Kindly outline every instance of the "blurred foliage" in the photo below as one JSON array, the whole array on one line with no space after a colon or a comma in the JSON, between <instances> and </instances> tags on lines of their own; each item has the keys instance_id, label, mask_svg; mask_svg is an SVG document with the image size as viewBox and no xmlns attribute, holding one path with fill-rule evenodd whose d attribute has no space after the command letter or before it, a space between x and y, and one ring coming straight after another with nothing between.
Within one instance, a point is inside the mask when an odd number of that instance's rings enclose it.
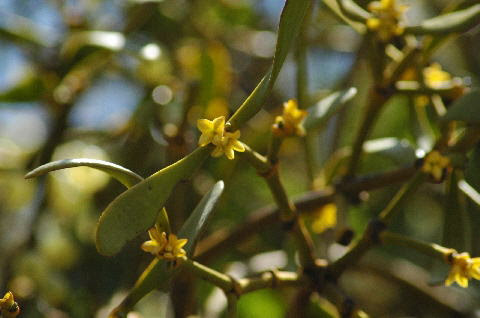
<instances>
[{"instance_id":1,"label":"blurred foliage","mask_svg":"<svg viewBox=\"0 0 480 318\"><path fill-rule=\"evenodd\" d=\"M100 213L125 189L102 171L82 166L24 181L24 174L43 164L69 158L87 158L113 162L146 177L186 156L198 146L197 119L233 115L269 71L279 76L265 82L272 94L259 98L258 113L241 127L242 141L260 153L269 153L271 126L286 100L294 98L313 115L306 120L307 138L287 139L280 150L280 175L291 198L338 183L346 170L357 130L377 75L368 64L370 50L361 23L339 19L334 11L340 12L336 1L315 1L307 15L311 22L300 32L305 38L306 82L298 84L298 47L280 53L280 63L269 70L276 46L279 17L285 2L276 0L100 0L64 1L4 0L0 2L0 196L0 294L12 290L22 309L20 317L105 317L123 298L152 259L138 247L147 239L147 232L128 242L118 255L107 257L98 254L95 245L95 230ZM442 284L448 267L409 248L388 245L371 251L365 261L340 278L343 291L373 317L462 317L479 310L480 285L474 281L468 290L426 286ZM364 157L356 172L360 175L390 171L413 163L417 157L431 150L442 133L442 120L461 120L453 134L458 135L479 122L478 89L460 99L440 121L436 98L427 99L427 105L419 105L418 96L405 92L390 99L380 113L364 148ZM446 184L425 184L402 208L403 213L395 217L391 230L479 255L480 243L475 235L480 227L479 145L457 161L464 164L467 187L456 188L458 178L452 176ZM176 183L185 176L175 173L170 196L163 198L174 234L178 232L196 206L219 179L225 182L224 192L204 235L223 233L247 220L249 214L273 203L268 187L245 161L209 158L189 181ZM277 268L295 272L297 262L294 245L278 224L273 223L207 261L207 265L237 278ZM316 224L321 204L305 220L315 242L317 256L335 261L346 249L335 241L348 227L358 238L371 218L384 208L401 185L395 184L336 197L337 225L327 230ZM128 317L185 317L191 313L206 317L225 317L226 299L218 289L187 275L175 278L171 292L154 291L139 302ZM459 35L441 38L424 63L439 62L449 73L473 87L480 86L480 31L477 19L468 26L478 25ZM266 289L242 296L237 305L238 317L296 317L291 309L299 298L293 287L277 290ZM411 0L406 15L411 26L454 8L478 7L477 1ZM302 313L307 317L335 317L339 315L331 301L316 294L307 294ZM357 1L365 11L370 1ZM152 206L151 220L161 206ZM296 31L287 26L282 37ZM399 51L406 44L393 42ZM449 107L453 99L446 98L442 101Z\"/></svg>"}]
</instances>

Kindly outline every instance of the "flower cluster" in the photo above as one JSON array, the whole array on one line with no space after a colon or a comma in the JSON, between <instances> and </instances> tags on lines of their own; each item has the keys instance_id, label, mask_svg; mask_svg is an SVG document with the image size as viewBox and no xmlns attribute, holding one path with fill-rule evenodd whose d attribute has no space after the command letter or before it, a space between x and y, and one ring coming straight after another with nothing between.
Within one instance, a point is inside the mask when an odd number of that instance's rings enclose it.
<instances>
[{"instance_id":1,"label":"flower cluster","mask_svg":"<svg viewBox=\"0 0 480 318\"><path fill-rule=\"evenodd\" d=\"M374 1L369 4L368 9L373 15L374 17L367 20L366 24L369 30L375 31L381 41L386 42L390 41L395 36L403 35L404 29L400 22L401 17L407 7L403 5L397 5L395 0L382 0L378 1Z\"/></svg>"},{"instance_id":2,"label":"flower cluster","mask_svg":"<svg viewBox=\"0 0 480 318\"><path fill-rule=\"evenodd\" d=\"M20 312L20 308L16 302L15 302L13 294L9 290L0 301L0 316L6 318L15 318Z\"/></svg>"},{"instance_id":3,"label":"flower cluster","mask_svg":"<svg viewBox=\"0 0 480 318\"><path fill-rule=\"evenodd\" d=\"M466 90L466 86L464 82L461 78L457 77L452 77L451 74L443 70L440 64L436 63L432 63L431 65L423 69L423 76L425 85L433 89L449 89L448 92L443 93L443 96L450 98L454 100L458 98L464 94Z\"/></svg>"},{"instance_id":4,"label":"flower cluster","mask_svg":"<svg viewBox=\"0 0 480 318\"><path fill-rule=\"evenodd\" d=\"M443 178L446 171L450 165L450 159L447 157L441 155L439 151L433 150L425 156L421 169L421 171L432 176L435 181L440 182Z\"/></svg>"},{"instance_id":5,"label":"flower cluster","mask_svg":"<svg viewBox=\"0 0 480 318\"><path fill-rule=\"evenodd\" d=\"M451 269L445 283L446 286L450 286L455 281L459 286L464 287L468 287L468 281L471 277L480 281L480 257L472 258L470 257L469 253L465 252L459 254L454 252L449 260L451 264Z\"/></svg>"},{"instance_id":6,"label":"flower cluster","mask_svg":"<svg viewBox=\"0 0 480 318\"><path fill-rule=\"evenodd\" d=\"M292 135L305 136L305 130L303 126L303 122L307 114L305 110L298 109L298 103L294 100L289 100L283 104L283 114L276 117L275 122L273 126L273 131L276 135L281 136L288 136Z\"/></svg>"},{"instance_id":7,"label":"flower cluster","mask_svg":"<svg viewBox=\"0 0 480 318\"><path fill-rule=\"evenodd\" d=\"M167 235L165 232L160 233L157 228L152 228L148 231L150 238L150 240L143 243L141 247L144 251L152 254L161 259L171 260L175 260L186 255L186 253L183 247L187 242L187 239L178 239L176 235L172 234Z\"/></svg>"},{"instance_id":8,"label":"flower cluster","mask_svg":"<svg viewBox=\"0 0 480 318\"><path fill-rule=\"evenodd\" d=\"M240 131L230 132L225 132L225 117L221 116L211 121L206 119L201 119L197 121L197 126L202 134L200 137L198 144L202 147L211 143L216 146L212 154L213 157L219 157L224 153L229 160L234 159L234 151L244 152L245 148L242 143L238 140L240 136Z\"/></svg>"}]
</instances>

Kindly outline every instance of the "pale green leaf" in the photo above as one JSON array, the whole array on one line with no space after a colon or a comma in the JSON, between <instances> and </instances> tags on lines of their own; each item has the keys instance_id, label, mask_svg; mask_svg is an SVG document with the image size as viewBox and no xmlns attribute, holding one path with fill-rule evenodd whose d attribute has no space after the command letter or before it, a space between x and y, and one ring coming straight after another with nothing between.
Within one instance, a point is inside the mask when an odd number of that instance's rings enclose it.
<instances>
[{"instance_id":1,"label":"pale green leaf","mask_svg":"<svg viewBox=\"0 0 480 318\"><path fill-rule=\"evenodd\" d=\"M445 34L457 32L464 32L477 25L480 23L480 4L476 4L465 9L441 15L424 21L419 26L410 26L405 28L405 33L418 34Z\"/></svg>"},{"instance_id":2,"label":"pale green leaf","mask_svg":"<svg viewBox=\"0 0 480 318\"><path fill-rule=\"evenodd\" d=\"M211 152L211 147L208 146L199 148L187 156L175 163L159 171L121 194L109 204L102 214L99 221L96 233L96 243L98 251L104 255L110 256L119 252L126 242L145 232L154 225L159 210L163 207L173 188L179 181L190 178L194 172L203 162Z\"/></svg>"},{"instance_id":3,"label":"pale green leaf","mask_svg":"<svg viewBox=\"0 0 480 318\"><path fill-rule=\"evenodd\" d=\"M323 3L325 5L337 16L342 20L349 25L356 31L360 34L364 34L366 32L366 28L364 24L353 20L347 17L342 11L342 10L338 4L337 0L324 0Z\"/></svg>"},{"instance_id":4,"label":"pale green leaf","mask_svg":"<svg viewBox=\"0 0 480 318\"><path fill-rule=\"evenodd\" d=\"M213 214L214 209L224 189L224 185L223 181L218 181L213 187L202 199L198 204L184 224L178 234L178 238L187 238L188 242L185 248L188 257L194 256L193 255L195 247L198 240L201 236Z\"/></svg>"},{"instance_id":5,"label":"pale green leaf","mask_svg":"<svg viewBox=\"0 0 480 318\"><path fill-rule=\"evenodd\" d=\"M27 179L40 176L50 172L63 169L83 166L93 168L107 173L111 176L116 179L127 187L131 187L144 179L135 173L119 165L113 163L95 159L79 158L77 159L67 159L51 162L38 167L25 175L26 180Z\"/></svg>"},{"instance_id":6,"label":"pale green leaf","mask_svg":"<svg viewBox=\"0 0 480 318\"><path fill-rule=\"evenodd\" d=\"M230 129L234 130L238 129L241 125L255 115L262 108L266 98L271 91L285 60L288 53L294 42L295 42L307 10L311 7L312 0L286 0L280 19L275 53L271 68L254 90L245 101L232 116L229 121Z\"/></svg>"},{"instance_id":7,"label":"pale green leaf","mask_svg":"<svg viewBox=\"0 0 480 318\"><path fill-rule=\"evenodd\" d=\"M341 91L334 92L321 100L315 105L307 109L308 115L305 121L304 125L305 129L310 130L319 128L324 126L331 117L342 109L357 93L357 88L352 87Z\"/></svg>"},{"instance_id":8,"label":"pale green leaf","mask_svg":"<svg viewBox=\"0 0 480 318\"><path fill-rule=\"evenodd\" d=\"M442 121L453 121L451 120L463 121L467 123L477 124L480 123L480 109L479 105L480 101L480 89L476 88L456 100L448 109L447 113L442 117Z\"/></svg>"}]
</instances>

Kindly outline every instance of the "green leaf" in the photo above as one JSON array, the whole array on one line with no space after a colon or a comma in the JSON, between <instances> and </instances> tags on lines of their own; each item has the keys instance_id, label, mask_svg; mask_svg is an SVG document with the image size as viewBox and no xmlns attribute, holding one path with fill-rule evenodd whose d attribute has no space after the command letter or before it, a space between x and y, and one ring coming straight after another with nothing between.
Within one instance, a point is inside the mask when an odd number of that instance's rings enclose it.
<instances>
[{"instance_id":1,"label":"green leaf","mask_svg":"<svg viewBox=\"0 0 480 318\"><path fill-rule=\"evenodd\" d=\"M182 227L178 234L178 238L187 238L188 242L185 248L188 257L193 256L194 250L198 241L206 227L213 214L214 209L224 189L224 185L223 181L218 181L213 187L202 199L193 211Z\"/></svg>"},{"instance_id":2,"label":"green leaf","mask_svg":"<svg viewBox=\"0 0 480 318\"><path fill-rule=\"evenodd\" d=\"M382 156L387 158L398 164L402 164L411 163L416 159L415 150L407 140L402 140L392 137L388 137L386 138L381 138L367 141L364 145L364 151L368 154L373 154Z\"/></svg>"},{"instance_id":3,"label":"green leaf","mask_svg":"<svg viewBox=\"0 0 480 318\"><path fill-rule=\"evenodd\" d=\"M462 198L458 185L458 171L453 171L450 175L447 184L447 190L444 207L444 224L442 245L445 246L456 249L458 251L466 251L470 250L470 242L472 242L471 235L470 224L467 212L465 208L465 202Z\"/></svg>"},{"instance_id":4,"label":"green leaf","mask_svg":"<svg viewBox=\"0 0 480 318\"><path fill-rule=\"evenodd\" d=\"M34 101L40 99L41 95L44 90L44 86L41 80L36 76L32 74L28 75L13 87L3 92L0 92L0 102L25 102Z\"/></svg>"},{"instance_id":5,"label":"green leaf","mask_svg":"<svg viewBox=\"0 0 480 318\"><path fill-rule=\"evenodd\" d=\"M143 178L130 170L114 163L93 159L79 158L77 159L68 159L60 160L48 163L36 168L25 175L26 179L37 177L53 171L69 168L84 166L100 170L107 173L114 178L123 184L128 188L143 180Z\"/></svg>"},{"instance_id":6,"label":"green leaf","mask_svg":"<svg viewBox=\"0 0 480 318\"><path fill-rule=\"evenodd\" d=\"M438 16L424 21L419 26L410 26L405 28L405 33L418 34L418 35L425 34L445 34L457 32L464 32L477 25L480 23L480 4L476 4L464 9Z\"/></svg>"},{"instance_id":7,"label":"green leaf","mask_svg":"<svg viewBox=\"0 0 480 318\"><path fill-rule=\"evenodd\" d=\"M307 109L308 115L305 121L304 125L305 129L310 130L319 128L324 126L331 117L342 109L357 93L357 89L353 87L351 88L336 92L333 93L321 100L315 105Z\"/></svg>"},{"instance_id":8,"label":"green leaf","mask_svg":"<svg viewBox=\"0 0 480 318\"><path fill-rule=\"evenodd\" d=\"M472 90L466 94L459 98L449 107L447 113L440 119L443 121L450 121L454 120L463 121L467 123L477 124L480 123L480 109L479 105L480 97L480 89L477 88Z\"/></svg>"},{"instance_id":9,"label":"green leaf","mask_svg":"<svg viewBox=\"0 0 480 318\"><path fill-rule=\"evenodd\" d=\"M472 152L470 159L468 161L467 166L465 170L465 180L478 192L480 192L480 145L477 145Z\"/></svg>"},{"instance_id":10,"label":"green leaf","mask_svg":"<svg viewBox=\"0 0 480 318\"><path fill-rule=\"evenodd\" d=\"M275 53L272 66L251 94L232 116L229 121L230 129L234 130L238 129L241 125L255 115L262 107L267 96L271 91L289 51L296 39L303 21L305 15L307 11L311 6L312 0L286 0L280 19Z\"/></svg>"},{"instance_id":11,"label":"green leaf","mask_svg":"<svg viewBox=\"0 0 480 318\"><path fill-rule=\"evenodd\" d=\"M211 151L211 147L207 146L198 148L189 155L175 163L159 171L121 194L109 204L102 214L99 221L96 233L96 243L98 251L104 255L110 256L119 252L127 241L148 230L155 222L159 210L163 207L173 188L180 180L188 179L209 155Z\"/></svg>"},{"instance_id":12,"label":"green leaf","mask_svg":"<svg viewBox=\"0 0 480 318\"><path fill-rule=\"evenodd\" d=\"M65 42L62 47L62 55L67 58L72 58L78 51L80 49L85 46L93 46L115 52L119 51L123 49L125 45L125 37L122 33L118 32L104 31L79 31L81 32L76 32L70 35Z\"/></svg>"},{"instance_id":13,"label":"green leaf","mask_svg":"<svg viewBox=\"0 0 480 318\"><path fill-rule=\"evenodd\" d=\"M178 238L187 238L188 242L185 248L188 257L192 256L197 242L210 218L212 217L214 209L224 189L224 185L223 181L218 181L206 195L204 196L180 230L178 234ZM165 289L168 285L171 277L177 272L177 268L168 268L167 263L156 258L150 264L137 281L135 285L131 290L120 306L116 308L115 312L127 313L138 301L155 288Z\"/></svg>"},{"instance_id":14,"label":"green leaf","mask_svg":"<svg viewBox=\"0 0 480 318\"><path fill-rule=\"evenodd\" d=\"M356 31L360 34L364 34L366 32L366 28L364 24L353 20L345 15L342 9L338 4L338 0L324 0L323 3L325 5L338 17L349 25Z\"/></svg>"}]
</instances>

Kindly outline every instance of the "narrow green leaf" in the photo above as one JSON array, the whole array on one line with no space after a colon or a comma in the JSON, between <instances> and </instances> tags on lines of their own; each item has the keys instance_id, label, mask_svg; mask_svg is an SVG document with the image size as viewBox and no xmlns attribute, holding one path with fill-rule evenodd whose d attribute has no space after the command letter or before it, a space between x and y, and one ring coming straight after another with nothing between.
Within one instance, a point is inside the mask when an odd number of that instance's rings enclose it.
<instances>
[{"instance_id":1,"label":"narrow green leaf","mask_svg":"<svg viewBox=\"0 0 480 318\"><path fill-rule=\"evenodd\" d=\"M351 100L357 93L357 88L352 87L341 91L334 92L321 100L315 105L307 109L308 115L305 121L304 125L305 129L310 130L319 128L325 125L330 118L344 107L346 106L347 102Z\"/></svg>"},{"instance_id":2,"label":"narrow green leaf","mask_svg":"<svg viewBox=\"0 0 480 318\"><path fill-rule=\"evenodd\" d=\"M471 235L470 226L467 213L458 186L458 172L455 171L450 174L447 184L447 190L444 207L444 224L442 245L449 247L454 248L458 251L466 251L470 250Z\"/></svg>"},{"instance_id":3,"label":"narrow green leaf","mask_svg":"<svg viewBox=\"0 0 480 318\"><path fill-rule=\"evenodd\" d=\"M364 34L366 32L366 28L364 24L353 20L349 18L343 13L341 8L338 3L337 0L323 0L323 4L325 5L338 17L353 28L356 31L360 34Z\"/></svg>"},{"instance_id":4,"label":"narrow green leaf","mask_svg":"<svg viewBox=\"0 0 480 318\"><path fill-rule=\"evenodd\" d=\"M96 233L96 243L98 251L104 255L110 256L119 252L126 242L134 238L141 233L145 232L154 224L159 211L163 206L173 188L180 180L188 179L203 162L211 152L211 147L199 147L194 152L175 163L159 171L121 194L109 204L102 214L99 221Z\"/></svg>"},{"instance_id":5,"label":"narrow green leaf","mask_svg":"<svg viewBox=\"0 0 480 318\"><path fill-rule=\"evenodd\" d=\"M79 31L81 32L76 32L69 36L62 46L62 55L68 58L73 57L78 51L80 49L85 46L93 46L105 49L111 51L115 52L119 51L123 49L125 44L125 38L123 34L119 32L103 31Z\"/></svg>"},{"instance_id":6,"label":"narrow green leaf","mask_svg":"<svg viewBox=\"0 0 480 318\"><path fill-rule=\"evenodd\" d=\"M165 289L168 285L171 277L177 272L177 268L168 268L167 263L155 258L146 269L139 278L136 283L127 296L115 310L114 313L127 313L141 299L152 290L156 288ZM180 230L177 236L180 238L187 238L188 242L185 248L188 257L192 256L197 242L211 217L212 217L214 209L224 189L224 185L223 181L218 181L206 195L204 196Z\"/></svg>"},{"instance_id":7,"label":"narrow green leaf","mask_svg":"<svg viewBox=\"0 0 480 318\"><path fill-rule=\"evenodd\" d=\"M127 188L132 186L143 180L143 178L130 170L114 163L93 159L79 158L77 159L67 159L51 162L38 167L25 175L26 179L37 177L53 171L69 168L84 166L100 170L107 173L114 178L126 186Z\"/></svg>"},{"instance_id":8,"label":"narrow green leaf","mask_svg":"<svg viewBox=\"0 0 480 318\"><path fill-rule=\"evenodd\" d=\"M450 121L454 120L463 121L467 123L477 124L480 123L480 109L479 105L480 97L480 89L477 88L472 90L455 101L449 108L446 114L442 117L442 121Z\"/></svg>"},{"instance_id":9,"label":"narrow green leaf","mask_svg":"<svg viewBox=\"0 0 480 318\"><path fill-rule=\"evenodd\" d=\"M337 0L338 5L343 14L349 18L355 21L362 22L360 23L365 23L368 19L372 17L372 16L369 12L365 10L352 0Z\"/></svg>"},{"instance_id":10,"label":"narrow green leaf","mask_svg":"<svg viewBox=\"0 0 480 318\"><path fill-rule=\"evenodd\" d=\"M44 86L41 80L36 76L32 74L28 75L13 87L7 90L0 93L0 102L25 102L34 101L40 99L41 95L44 90Z\"/></svg>"},{"instance_id":11,"label":"narrow green leaf","mask_svg":"<svg viewBox=\"0 0 480 318\"><path fill-rule=\"evenodd\" d=\"M468 183L464 180L460 180L458 183L458 186L461 191L469 198L475 203L480 206L480 193Z\"/></svg>"},{"instance_id":12,"label":"narrow green leaf","mask_svg":"<svg viewBox=\"0 0 480 318\"><path fill-rule=\"evenodd\" d=\"M271 68L263 78L251 94L232 116L229 121L230 129L234 130L238 129L241 125L255 115L263 106L265 99L271 91L289 51L296 39L303 21L305 15L307 11L311 6L312 0L286 0L280 19L275 53Z\"/></svg>"},{"instance_id":13,"label":"narrow green leaf","mask_svg":"<svg viewBox=\"0 0 480 318\"><path fill-rule=\"evenodd\" d=\"M476 4L464 9L438 16L424 21L419 26L410 26L405 28L405 33L418 34L418 35L425 34L445 34L459 32L464 32L477 25L480 23L480 4Z\"/></svg>"},{"instance_id":14,"label":"narrow green leaf","mask_svg":"<svg viewBox=\"0 0 480 318\"><path fill-rule=\"evenodd\" d=\"M470 159L468 161L467 166L465 170L465 178L466 182L470 185L478 192L480 192L480 145L477 145L472 152Z\"/></svg>"},{"instance_id":15,"label":"narrow green leaf","mask_svg":"<svg viewBox=\"0 0 480 318\"><path fill-rule=\"evenodd\" d=\"M364 151L368 154L379 155L387 158L398 164L403 164L412 163L416 158L415 151L411 144L407 140L394 138L395 137L388 137L386 138L381 138L367 141L364 145Z\"/></svg>"},{"instance_id":16,"label":"narrow green leaf","mask_svg":"<svg viewBox=\"0 0 480 318\"><path fill-rule=\"evenodd\" d=\"M192 257L197 243L213 214L214 209L224 189L224 185L223 181L218 181L213 187L202 199L198 204L184 224L178 234L178 238L187 238L188 242L185 248L188 257Z\"/></svg>"}]
</instances>

